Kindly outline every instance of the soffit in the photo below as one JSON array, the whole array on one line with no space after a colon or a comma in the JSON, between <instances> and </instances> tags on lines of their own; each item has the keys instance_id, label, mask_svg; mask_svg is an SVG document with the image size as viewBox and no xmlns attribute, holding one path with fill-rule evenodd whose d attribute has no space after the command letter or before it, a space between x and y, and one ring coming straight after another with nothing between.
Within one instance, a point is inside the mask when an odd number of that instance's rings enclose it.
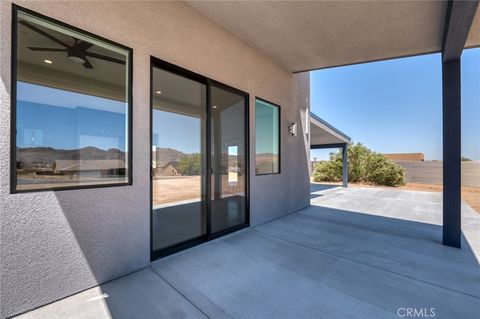
<instances>
[{"instance_id":1,"label":"soffit","mask_svg":"<svg viewBox=\"0 0 480 319\"><path fill-rule=\"evenodd\" d=\"M480 9L477 8L477 11L475 16L466 42L465 47L476 47L480 46Z\"/></svg>"},{"instance_id":2,"label":"soffit","mask_svg":"<svg viewBox=\"0 0 480 319\"><path fill-rule=\"evenodd\" d=\"M347 135L316 115L310 111L310 145L320 145L337 144L344 143L351 144L351 138Z\"/></svg>"},{"instance_id":3,"label":"soffit","mask_svg":"<svg viewBox=\"0 0 480 319\"><path fill-rule=\"evenodd\" d=\"M447 2L441 1L355 1L350 2L334 1L319 1L315 2L293 1L282 2L272 1L223 1L219 2L201 1L187 1L190 5L264 53L288 70L294 72L414 55L441 51ZM480 46L480 21L477 13L473 27L478 26L475 31L471 31L466 46Z\"/></svg>"}]
</instances>

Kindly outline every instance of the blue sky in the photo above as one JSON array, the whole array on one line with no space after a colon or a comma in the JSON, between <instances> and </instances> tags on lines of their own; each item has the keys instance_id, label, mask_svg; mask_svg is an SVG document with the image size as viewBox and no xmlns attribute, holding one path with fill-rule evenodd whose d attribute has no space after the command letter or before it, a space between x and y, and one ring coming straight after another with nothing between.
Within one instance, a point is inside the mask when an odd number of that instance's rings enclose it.
<instances>
[{"instance_id":1,"label":"blue sky","mask_svg":"<svg viewBox=\"0 0 480 319\"><path fill-rule=\"evenodd\" d=\"M256 120L255 127L256 133L255 139L256 147L256 154L269 153L278 154L279 148L278 127L278 123L279 109L275 106L261 100L256 99L256 105L255 112Z\"/></svg>"},{"instance_id":2,"label":"blue sky","mask_svg":"<svg viewBox=\"0 0 480 319\"><path fill-rule=\"evenodd\" d=\"M427 160L442 160L442 102L441 79L441 60L439 54L426 55L322 70L311 72L311 110L315 113L351 137L353 141L360 142L375 151L384 153L423 152ZM463 52L462 59L462 155L480 161L480 49L470 49ZM332 150L312 150L311 158L326 159Z\"/></svg>"},{"instance_id":3,"label":"blue sky","mask_svg":"<svg viewBox=\"0 0 480 319\"><path fill-rule=\"evenodd\" d=\"M126 151L127 141L126 137L127 119L126 115L127 104L123 102L32 84L17 82L17 146L22 147L52 147L58 149L76 149L91 146L106 150L114 148Z\"/></svg>"},{"instance_id":4,"label":"blue sky","mask_svg":"<svg viewBox=\"0 0 480 319\"><path fill-rule=\"evenodd\" d=\"M196 153L201 152L201 144L200 128L201 122L200 118L158 110L154 110L153 115L153 144L158 147L175 149L187 154Z\"/></svg>"}]
</instances>

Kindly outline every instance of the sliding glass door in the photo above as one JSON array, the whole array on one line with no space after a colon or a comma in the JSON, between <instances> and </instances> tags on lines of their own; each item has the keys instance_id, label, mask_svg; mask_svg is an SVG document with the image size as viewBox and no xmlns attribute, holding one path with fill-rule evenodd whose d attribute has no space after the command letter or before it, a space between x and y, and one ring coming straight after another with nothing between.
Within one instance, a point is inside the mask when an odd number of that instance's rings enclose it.
<instances>
[{"instance_id":1,"label":"sliding glass door","mask_svg":"<svg viewBox=\"0 0 480 319\"><path fill-rule=\"evenodd\" d=\"M247 202L248 169L247 150L247 111L248 95L242 92L164 62L152 58L151 110L151 175L152 195L151 242L153 259L164 256L248 225Z\"/></svg>"},{"instance_id":2,"label":"sliding glass door","mask_svg":"<svg viewBox=\"0 0 480 319\"><path fill-rule=\"evenodd\" d=\"M211 225L212 233L217 233L246 223L246 147L245 120L246 102L244 94L220 86L212 85L210 90L211 112L211 162L212 166L211 193Z\"/></svg>"},{"instance_id":3,"label":"sliding glass door","mask_svg":"<svg viewBox=\"0 0 480 319\"><path fill-rule=\"evenodd\" d=\"M207 233L206 194L206 84L157 68L153 68L152 73L152 184L152 251L158 251L203 236Z\"/></svg>"}]
</instances>

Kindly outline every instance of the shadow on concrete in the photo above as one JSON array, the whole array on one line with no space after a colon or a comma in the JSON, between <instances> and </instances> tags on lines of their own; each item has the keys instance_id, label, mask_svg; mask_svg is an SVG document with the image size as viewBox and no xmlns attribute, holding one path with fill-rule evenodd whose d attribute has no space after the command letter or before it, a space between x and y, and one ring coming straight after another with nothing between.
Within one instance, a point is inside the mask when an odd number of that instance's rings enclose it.
<instances>
[{"instance_id":1,"label":"shadow on concrete","mask_svg":"<svg viewBox=\"0 0 480 319\"><path fill-rule=\"evenodd\" d=\"M438 225L375 215L314 205L309 208L275 221L255 228L259 232L342 258L399 274L422 281L475 296L480 298L480 292L477 288L480 284L479 259L480 253L472 248L469 242L478 241L478 237L466 232L462 236L462 248L458 249L442 245L442 226Z\"/></svg>"},{"instance_id":2,"label":"shadow on concrete","mask_svg":"<svg viewBox=\"0 0 480 319\"><path fill-rule=\"evenodd\" d=\"M458 249L442 245L442 226L436 224L383 216L316 205L310 207L298 213L310 221L317 232L316 236L320 237L332 235L332 239L338 239L335 246L340 242L358 246L368 245L381 249L385 249L385 253L392 249L400 248L414 252L418 252L425 256L434 256L437 252L443 256L450 253L455 260L478 266L479 262L476 256L480 257L480 252L475 253L464 234L462 234L462 248ZM384 242L386 238L395 239Z\"/></svg>"},{"instance_id":3,"label":"shadow on concrete","mask_svg":"<svg viewBox=\"0 0 480 319\"><path fill-rule=\"evenodd\" d=\"M477 258L465 239L461 250L441 245L441 226L315 205L308 208L245 231L184 251L180 254L157 261L152 266L30 313L32 318L70 317L115 318L244 318L246 313L261 318L353 317L358 318L393 318L397 309L406 305L418 307L433 307L440 318L467 318L478 309L480 277Z\"/></svg>"},{"instance_id":4,"label":"shadow on concrete","mask_svg":"<svg viewBox=\"0 0 480 319\"><path fill-rule=\"evenodd\" d=\"M398 309L406 306L435 308L438 318L459 318L468 317L478 309L480 276L478 264L467 242L462 250L441 246L441 226L319 206L311 207L256 227L252 230L187 251L182 255L151 267L198 306L210 317L244 318L248 314L254 314L258 318L308 318L312 317L341 318L394 318ZM222 311L223 316L218 315L218 311Z\"/></svg>"},{"instance_id":5,"label":"shadow on concrete","mask_svg":"<svg viewBox=\"0 0 480 319\"><path fill-rule=\"evenodd\" d=\"M320 192L325 191L327 190L337 188L342 186L338 185L326 184L314 183L310 183L310 200L324 196L324 194L320 194L316 192Z\"/></svg>"},{"instance_id":6,"label":"shadow on concrete","mask_svg":"<svg viewBox=\"0 0 480 319\"><path fill-rule=\"evenodd\" d=\"M313 199L318 198L324 196L323 194L312 194L311 192L310 197L310 199Z\"/></svg>"},{"instance_id":7,"label":"shadow on concrete","mask_svg":"<svg viewBox=\"0 0 480 319\"><path fill-rule=\"evenodd\" d=\"M310 183L310 191L311 193L320 191L324 191L330 189L341 187L340 185L323 184L315 183Z\"/></svg>"}]
</instances>

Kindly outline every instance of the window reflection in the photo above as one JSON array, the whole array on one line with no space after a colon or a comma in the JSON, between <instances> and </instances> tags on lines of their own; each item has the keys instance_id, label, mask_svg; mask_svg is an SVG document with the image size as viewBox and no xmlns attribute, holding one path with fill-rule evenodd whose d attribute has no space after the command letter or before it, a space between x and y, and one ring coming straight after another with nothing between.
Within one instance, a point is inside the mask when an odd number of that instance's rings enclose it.
<instances>
[{"instance_id":1,"label":"window reflection","mask_svg":"<svg viewBox=\"0 0 480 319\"><path fill-rule=\"evenodd\" d=\"M205 200L206 184L205 176L206 164L206 141L205 137L206 129L206 85L182 76L154 67L152 74L152 210L152 243L154 252L163 249L200 237L206 233L207 229Z\"/></svg>"},{"instance_id":2,"label":"window reflection","mask_svg":"<svg viewBox=\"0 0 480 319\"><path fill-rule=\"evenodd\" d=\"M211 227L213 234L246 223L246 156L245 123L246 95L221 87L211 86L211 101L212 105L211 116L211 164L212 168L211 191Z\"/></svg>"},{"instance_id":3,"label":"window reflection","mask_svg":"<svg viewBox=\"0 0 480 319\"><path fill-rule=\"evenodd\" d=\"M153 203L154 207L158 208L175 204L200 201L202 196L202 183L201 176L204 163L201 154L202 150L201 139L201 135L203 110L199 109L197 114L186 115L155 109L153 111L153 140L152 151L153 191Z\"/></svg>"},{"instance_id":4,"label":"window reflection","mask_svg":"<svg viewBox=\"0 0 480 319\"><path fill-rule=\"evenodd\" d=\"M279 147L280 139L279 124L280 108L275 105L259 99L256 99L256 106L255 110L256 126L256 174L258 175L280 173L280 164Z\"/></svg>"},{"instance_id":5,"label":"window reflection","mask_svg":"<svg viewBox=\"0 0 480 319\"><path fill-rule=\"evenodd\" d=\"M22 12L17 12L16 103L16 190L44 189L94 185L128 183L128 79L127 64L129 51L97 40L66 28Z\"/></svg>"},{"instance_id":6,"label":"window reflection","mask_svg":"<svg viewBox=\"0 0 480 319\"><path fill-rule=\"evenodd\" d=\"M238 164L238 146L228 146L228 182L230 186L234 186L237 184L238 180L239 165Z\"/></svg>"}]
</instances>

